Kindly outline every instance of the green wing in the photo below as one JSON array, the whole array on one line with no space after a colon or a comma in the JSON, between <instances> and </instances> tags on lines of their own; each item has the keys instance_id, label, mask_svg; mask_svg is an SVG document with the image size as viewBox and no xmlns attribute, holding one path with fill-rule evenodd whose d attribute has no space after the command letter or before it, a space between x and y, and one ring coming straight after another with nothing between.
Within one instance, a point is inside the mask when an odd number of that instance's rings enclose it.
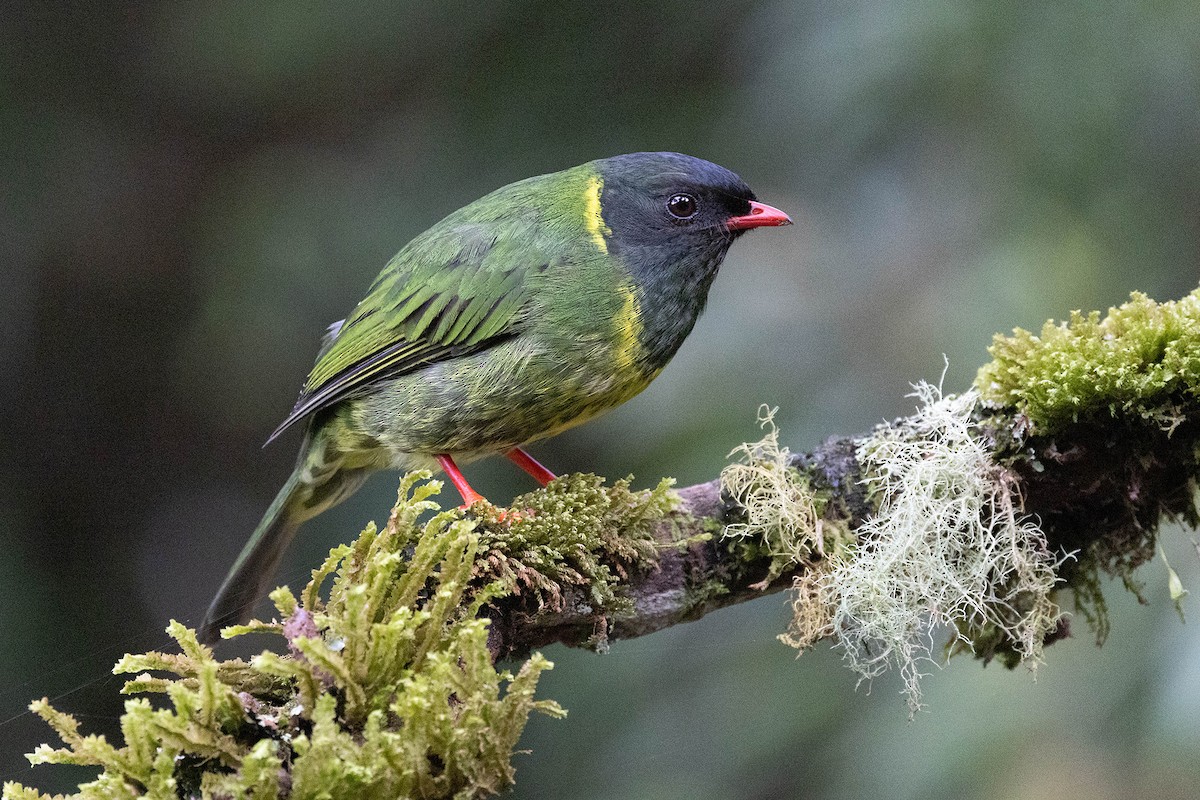
<instances>
[{"instance_id":1,"label":"green wing","mask_svg":"<svg viewBox=\"0 0 1200 800\"><path fill-rule=\"evenodd\" d=\"M274 432L268 442L301 419L368 388L377 381L408 373L425 365L479 351L520 332L533 280L548 264L531 233L537 221L507 219L502 226L494 220L455 221L453 215L408 244L381 272L368 294L342 325L332 325L324 346L292 412Z\"/></svg>"}]
</instances>

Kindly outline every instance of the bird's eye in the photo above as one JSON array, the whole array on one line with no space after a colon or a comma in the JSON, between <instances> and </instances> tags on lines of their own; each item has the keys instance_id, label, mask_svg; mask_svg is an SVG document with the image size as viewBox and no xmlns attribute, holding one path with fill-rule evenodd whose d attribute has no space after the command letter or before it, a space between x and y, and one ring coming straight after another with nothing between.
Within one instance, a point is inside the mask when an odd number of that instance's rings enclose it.
<instances>
[{"instance_id":1,"label":"bird's eye","mask_svg":"<svg viewBox=\"0 0 1200 800\"><path fill-rule=\"evenodd\" d=\"M692 195L680 193L672 196L667 203L667 210L673 216L679 219L689 219L695 215L698 207L696 199Z\"/></svg>"}]
</instances>

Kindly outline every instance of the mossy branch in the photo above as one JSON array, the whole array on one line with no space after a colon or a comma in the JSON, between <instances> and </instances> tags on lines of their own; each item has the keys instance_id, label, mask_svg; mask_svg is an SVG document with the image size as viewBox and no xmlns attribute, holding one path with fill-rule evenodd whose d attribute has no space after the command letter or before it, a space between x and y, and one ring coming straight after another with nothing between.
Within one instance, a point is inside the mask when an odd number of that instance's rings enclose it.
<instances>
[{"instance_id":1,"label":"mossy branch","mask_svg":"<svg viewBox=\"0 0 1200 800\"><path fill-rule=\"evenodd\" d=\"M843 648L852 667L868 678L896 666L905 676L913 709L918 706L921 662L934 657L931 635L942 624L955 631L948 650L1035 667L1045 645L1070 634L1061 605L1066 597L1102 642L1108 625L1100 583L1102 575L1117 575L1136 591L1133 571L1155 555L1157 529L1164 519L1198 525L1195 493L1200 462L1200 298L1199 289L1179 302L1156 303L1139 293L1106 315L1075 313L1067 323L1048 323L1039 337L1018 329L1011 337L997 336L991 351L996 360L981 369L975 387L957 398L920 384L918 412L861 436L832 438L810 453L792 454L780 446L768 411L762 420L768 434L761 442L736 449L742 459L713 481L679 490L680 505L651 528L659 555L656 569L633 573L623 588L632 605L627 612L598 614L579 590L568 589L559 609L503 609L495 615L488 645L499 655L519 655L554 641L575 645L638 636L771 592L791 588L795 620L783 640L802 649L826 638Z\"/></svg>"},{"instance_id":2,"label":"mossy branch","mask_svg":"<svg viewBox=\"0 0 1200 800\"><path fill-rule=\"evenodd\" d=\"M273 594L280 620L227 631L231 635L261 630L282 636L289 654L266 652L251 662L219 661L181 624L168 629L182 653L126 656L115 671L134 675L124 691L166 695L158 708L139 697L126 702L121 747L79 732L77 721L40 700L30 707L58 733L66 748L40 747L32 762L96 765L103 772L80 790L83 797L317 797L485 797L513 783L511 755L530 712L563 714L554 702L534 699L538 674L551 664L533 650L554 642L603 650L611 640L640 636L770 592L791 588L794 620L781 639L801 649L831 639L865 679L897 667L906 679L912 709L919 705L919 682L938 627L950 630L949 650L1036 667L1045 646L1069 633L1061 604L1069 598L1102 640L1107 628L1100 576L1114 573L1135 588L1132 571L1155 555L1161 521L1200 522L1194 500L1200 468L1200 289L1179 302L1157 304L1139 294L1106 316L1075 314L1068 323L998 338L974 388L957 397L920 383L918 412L861 436L831 439L811 453L788 453L766 410L764 440L737 448L738 461L710 482L672 492L669 480L642 492L589 475L569 475L514 501L507 515L489 507L444 511L431 499L441 485L424 475L405 476L398 504L382 531L370 525L354 543L337 547L298 597L284 587ZM4 800L42 798L37 792L8 783ZM513 658L528 658L514 675L497 665ZM1173 599L1186 594L1167 565ZM332 578L328 601L320 590Z\"/></svg>"}]
</instances>

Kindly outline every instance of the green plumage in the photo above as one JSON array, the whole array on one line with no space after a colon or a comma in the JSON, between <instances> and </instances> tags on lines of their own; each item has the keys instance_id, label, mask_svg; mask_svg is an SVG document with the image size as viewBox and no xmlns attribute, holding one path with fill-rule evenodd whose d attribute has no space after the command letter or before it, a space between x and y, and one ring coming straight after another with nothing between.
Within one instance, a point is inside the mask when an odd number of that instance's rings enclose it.
<instances>
[{"instance_id":1,"label":"green plumage","mask_svg":"<svg viewBox=\"0 0 1200 800\"><path fill-rule=\"evenodd\" d=\"M453 213L411 241L384 268L361 303L343 323L332 327L295 408L271 438L301 420L308 426L298 465L243 551L210 608L200 635L214 641L220 626L247 618L299 524L349 496L370 470L438 467L433 456L446 455L462 463L549 436L620 404L642 390L665 365L691 329L726 250L740 231L729 222L749 212L753 195L736 175L708 162L676 154L645 153L606 159L508 185ZM684 193L700 207L689 217L677 217L674 201Z\"/></svg>"}]
</instances>

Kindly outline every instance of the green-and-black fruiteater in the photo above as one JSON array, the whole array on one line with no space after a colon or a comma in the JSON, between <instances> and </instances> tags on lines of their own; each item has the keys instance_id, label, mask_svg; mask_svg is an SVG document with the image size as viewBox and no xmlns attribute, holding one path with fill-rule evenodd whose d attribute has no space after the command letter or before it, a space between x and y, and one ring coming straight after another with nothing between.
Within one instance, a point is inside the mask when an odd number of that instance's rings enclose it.
<instances>
[{"instance_id":1,"label":"green-and-black fruiteater","mask_svg":"<svg viewBox=\"0 0 1200 800\"><path fill-rule=\"evenodd\" d=\"M332 326L295 408L271 438L300 421L307 428L297 465L240 555L211 606L200 632L203 641L214 642L221 627L247 619L299 525L349 496L371 470L425 467L444 470L469 505L481 499L455 466L486 455L504 454L544 485L555 477L520 446L555 434L621 404L643 390L675 354L705 305L710 285L731 243L747 229L791 223L784 212L761 203L739 176L710 162L676 153L636 153L604 159L507 185L451 214L407 244L383 269L365 298L344 322Z\"/></svg>"}]
</instances>

